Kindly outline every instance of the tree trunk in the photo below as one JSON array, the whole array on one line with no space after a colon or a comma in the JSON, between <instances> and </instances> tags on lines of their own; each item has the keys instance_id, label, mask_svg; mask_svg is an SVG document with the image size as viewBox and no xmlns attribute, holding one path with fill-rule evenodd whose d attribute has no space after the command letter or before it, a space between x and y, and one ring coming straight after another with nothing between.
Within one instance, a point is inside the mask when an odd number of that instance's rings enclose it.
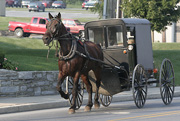
<instances>
[{"instance_id":1,"label":"tree trunk","mask_svg":"<svg viewBox=\"0 0 180 121\"><path fill-rule=\"evenodd\" d=\"M162 33L162 42L165 43L166 43L166 31L165 29Z\"/></svg>"},{"instance_id":2,"label":"tree trunk","mask_svg":"<svg viewBox=\"0 0 180 121\"><path fill-rule=\"evenodd\" d=\"M151 34L152 42L154 42L154 31L151 31Z\"/></svg>"}]
</instances>

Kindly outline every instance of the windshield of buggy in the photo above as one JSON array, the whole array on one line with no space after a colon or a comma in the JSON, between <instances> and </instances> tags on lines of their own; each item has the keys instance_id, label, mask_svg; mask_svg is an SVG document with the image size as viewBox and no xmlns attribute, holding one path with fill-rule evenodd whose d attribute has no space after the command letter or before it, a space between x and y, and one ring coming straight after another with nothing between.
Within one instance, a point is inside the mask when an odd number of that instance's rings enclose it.
<instances>
[{"instance_id":1,"label":"windshield of buggy","mask_svg":"<svg viewBox=\"0 0 180 121\"><path fill-rule=\"evenodd\" d=\"M123 30L121 25L117 25L119 26L110 26L98 27L94 27L88 28L88 37L89 41L91 41L97 44L100 44L102 46L109 47L114 46L118 46L123 45Z\"/></svg>"}]
</instances>

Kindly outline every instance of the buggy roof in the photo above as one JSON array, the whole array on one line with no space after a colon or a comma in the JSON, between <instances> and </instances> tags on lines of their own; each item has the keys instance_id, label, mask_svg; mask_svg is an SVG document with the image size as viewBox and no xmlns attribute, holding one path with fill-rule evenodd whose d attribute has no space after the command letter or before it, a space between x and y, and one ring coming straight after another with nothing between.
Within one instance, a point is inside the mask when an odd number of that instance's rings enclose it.
<instances>
[{"instance_id":1,"label":"buggy roof","mask_svg":"<svg viewBox=\"0 0 180 121\"><path fill-rule=\"evenodd\" d=\"M112 25L121 25L119 24L128 25L141 25L146 24L150 25L151 23L146 19L131 18L121 18L117 19L105 19L96 21L92 21L85 24L85 28L90 27L97 26Z\"/></svg>"}]
</instances>

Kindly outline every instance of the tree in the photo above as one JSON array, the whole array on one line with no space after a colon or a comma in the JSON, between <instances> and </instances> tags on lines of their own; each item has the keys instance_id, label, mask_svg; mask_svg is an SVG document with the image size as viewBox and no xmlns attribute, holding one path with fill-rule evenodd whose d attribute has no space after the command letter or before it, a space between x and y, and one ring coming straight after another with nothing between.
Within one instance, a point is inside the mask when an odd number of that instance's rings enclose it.
<instances>
[{"instance_id":1,"label":"tree","mask_svg":"<svg viewBox=\"0 0 180 121\"><path fill-rule=\"evenodd\" d=\"M130 17L145 18L149 20L152 24L152 26L151 26L153 31L155 30L159 32L165 30L167 25L168 25L172 22L176 22L179 20L180 16L180 10L176 5L180 0L123 0L122 5L123 10L125 18L126 17Z\"/></svg>"},{"instance_id":2,"label":"tree","mask_svg":"<svg viewBox=\"0 0 180 121\"><path fill-rule=\"evenodd\" d=\"M104 2L103 1L105 0L99 0L101 1L97 3L96 2L95 7L90 8L91 11L95 13L98 13L99 14L99 18L102 18L103 14L103 10Z\"/></svg>"}]
</instances>

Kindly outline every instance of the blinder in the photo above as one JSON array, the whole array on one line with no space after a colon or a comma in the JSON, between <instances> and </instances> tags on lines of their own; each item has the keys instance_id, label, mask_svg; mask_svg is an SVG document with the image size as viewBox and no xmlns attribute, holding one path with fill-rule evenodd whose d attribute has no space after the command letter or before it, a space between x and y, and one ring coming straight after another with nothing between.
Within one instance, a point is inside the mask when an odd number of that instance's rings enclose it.
<instances>
[{"instance_id":1,"label":"blinder","mask_svg":"<svg viewBox=\"0 0 180 121\"><path fill-rule=\"evenodd\" d=\"M47 24L46 27L48 31L49 32L52 39L56 37L59 33L59 30L62 24L62 21L57 19L58 18L52 18L47 27ZM54 27L56 28L54 28L55 30L53 33L51 30L52 27L51 26L54 20L58 22Z\"/></svg>"}]
</instances>

